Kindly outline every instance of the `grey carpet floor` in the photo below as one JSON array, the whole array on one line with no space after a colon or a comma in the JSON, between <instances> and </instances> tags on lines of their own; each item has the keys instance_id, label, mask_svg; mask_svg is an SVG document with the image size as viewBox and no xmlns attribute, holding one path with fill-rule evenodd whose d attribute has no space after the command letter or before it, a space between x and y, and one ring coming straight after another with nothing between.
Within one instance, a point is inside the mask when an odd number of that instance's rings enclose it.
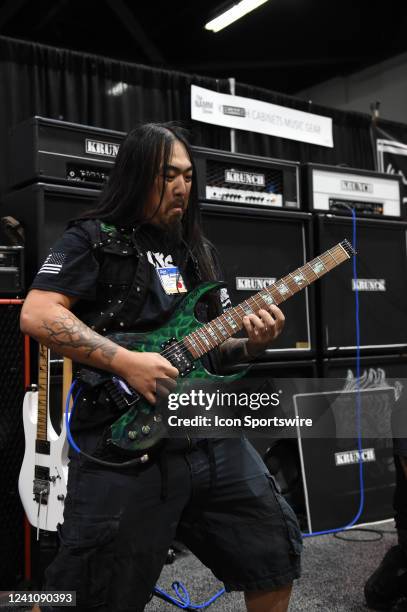
<instances>
[{"instance_id":1,"label":"grey carpet floor","mask_svg":"<svg viewBox=\"0 0 407 612\"><path fill-rule=\"evenodd\" d=\"M378 565L384 554L397 541L392 522L382 524L368 527L386 531L381 541L366 541L376 536L366 530L362 531L352 530L340 535L344 538L356 538L358 542L340 540L331 535L306 538L304 542L303 565L303 576L295 584L289 608L290 612L367 612L363 592L363 585L368 577ZM157 584L164 590L173 594L171 587L173 581L178 580L186 585L193 603L200 603L208 599L222 587L207 568L200 563L191 553L184 555L179 555L173 564L165 566ZM207 609L213 612L244 612L245 608L242 593L229 593L222 596ZM154 597L146 608L144 612L171 612L179 609Z\"/></svg>"}]
</instances>

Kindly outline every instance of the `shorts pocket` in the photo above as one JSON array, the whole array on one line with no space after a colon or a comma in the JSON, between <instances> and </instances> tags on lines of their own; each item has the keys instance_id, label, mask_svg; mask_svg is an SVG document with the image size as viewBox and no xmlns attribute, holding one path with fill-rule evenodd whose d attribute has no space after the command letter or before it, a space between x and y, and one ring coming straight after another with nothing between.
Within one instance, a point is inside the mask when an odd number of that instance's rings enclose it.
<instances>
[{"instance_id":1,"label":"shorts pocket","mask_svg":"<svg viewBox=\"0 0 407 612\"><path fill-rule=\"evenodd\" d=\"M115 543L119 525L119 517L85 517L76 518L70 517L67 522L57 526L60 540L60 548L56 558L46 571L46 580L47 588L51 589L76 591L77 606L91 609L106 603L113 570Z\"/></svg>"},{"instance_id":2,"label":"shorts pocket","mask_svg":"<svg viewBox=\"0 0 407 612\"><path fill-rule=\"evenodd\" d=\"M301 555L303 546L302 541L302 536L296 515L289 504L281 494L278 486L273 476L266 474L266 476L274 493L287 529L288 537L293 554L298 556Z\"/></svg>"}]
</instances>

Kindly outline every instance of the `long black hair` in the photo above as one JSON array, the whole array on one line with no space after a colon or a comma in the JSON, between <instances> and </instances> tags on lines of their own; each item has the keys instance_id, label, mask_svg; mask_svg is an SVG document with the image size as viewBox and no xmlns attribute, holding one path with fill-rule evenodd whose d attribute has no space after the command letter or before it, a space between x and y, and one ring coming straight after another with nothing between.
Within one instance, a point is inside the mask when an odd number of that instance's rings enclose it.
<instances>
[{"instance_id":1,"label":"long black hair","mask_svg":"<svg viewBox=\"0 0 407 612\"><path fill-rule=\"evenodd\" d=\"M193 174L188 206L182 221L183 231L183 239L189 252L196 262L202 280L215 280L217 275L216 265L213 259L213 245L203 236L198 196L196 173L191 150L185 128L172 123L151 123L141 124L130 131L120 146L118 154L107 183L102 193L97 207L83 214L81 218L96 218L119 227L132 229L141 225L145 220L143 216L144 206L156 179L160 172L165 176L175 140L181 142L189 155L193 169ZM164 180L159 205L161 204L165 188Z\"/></svg>"}]
</instances>

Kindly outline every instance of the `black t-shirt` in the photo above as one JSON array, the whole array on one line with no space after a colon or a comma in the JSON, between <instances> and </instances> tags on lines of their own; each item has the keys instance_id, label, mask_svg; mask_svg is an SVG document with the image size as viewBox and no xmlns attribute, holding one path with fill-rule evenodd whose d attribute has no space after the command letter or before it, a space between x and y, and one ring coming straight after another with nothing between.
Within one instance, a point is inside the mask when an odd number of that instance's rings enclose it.
<instances>
[{"instance_id":1,"label":"black t-shirt","mask_svg":"<svg viewBox=\"0 0 407 612\"><path fill-rule=\"evenodd\" d=\"M99 267L88 235L81 226L75 225L66 230L62 236L55 243L38 272L30 288L62 293L66 295L87 300L94 300L96 296L96 290Z\"/></svg>"}]
</instances>

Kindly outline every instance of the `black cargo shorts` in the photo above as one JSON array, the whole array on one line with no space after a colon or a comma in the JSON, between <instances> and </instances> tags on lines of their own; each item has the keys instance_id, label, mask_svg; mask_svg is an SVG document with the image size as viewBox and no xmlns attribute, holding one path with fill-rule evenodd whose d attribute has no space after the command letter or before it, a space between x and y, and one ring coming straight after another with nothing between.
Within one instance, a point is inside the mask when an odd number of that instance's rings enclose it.
<instances>
[{"instance_id":1,"label":"black cargo shorts","mask_svg":"<svg viewBox=\"0 0 407 612\"><path fill-rule=\"evenodd\" d=\"M258 454L246 438L201 440L191 448L165 452L165 471L159 461L141 468L109 469L78 459L71 459L64 523L59 529L60 551L46 571L46 590L76 590L78 610L99 610L105 612L141 612L148 601L161 572L169 548L174 539L179 539L203 562L224 585L227 591L266 591L290 584L300 573L301 534L295 515L280 493ZM162 496L164 476L166 480L166 497ZM179 576L180 580L188 585L188 576Z\"/></svg>"}]
</instances>

